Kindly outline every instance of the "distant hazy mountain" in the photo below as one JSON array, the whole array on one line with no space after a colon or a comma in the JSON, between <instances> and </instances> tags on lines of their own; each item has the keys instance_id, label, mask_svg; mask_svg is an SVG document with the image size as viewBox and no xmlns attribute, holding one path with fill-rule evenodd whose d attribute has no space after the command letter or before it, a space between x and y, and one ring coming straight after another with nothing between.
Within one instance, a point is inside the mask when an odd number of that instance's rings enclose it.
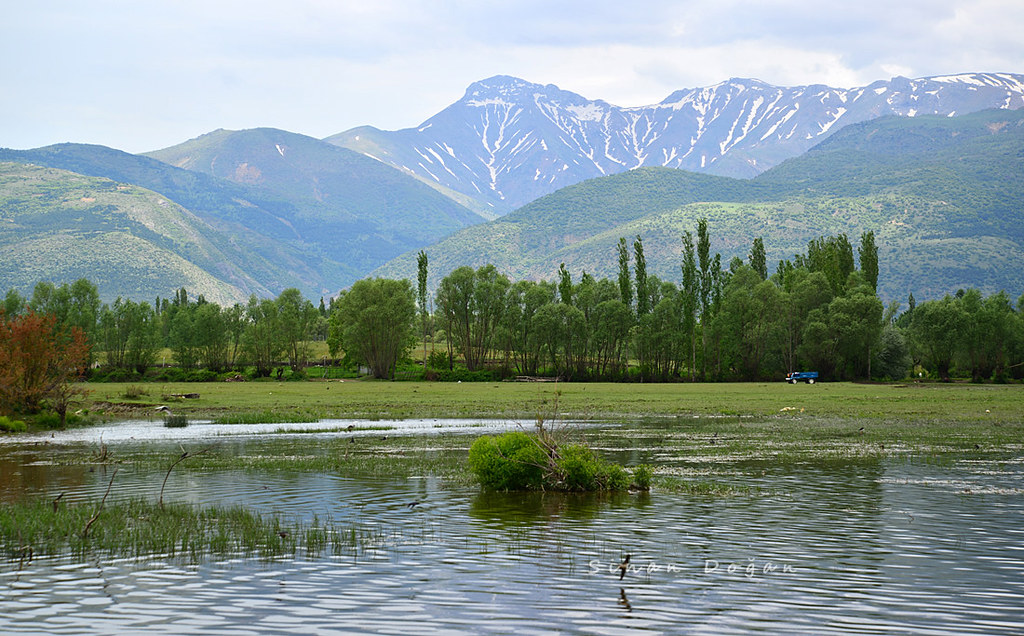
<instances>
[{"instance_id":1,"label":"distant hazy mountain","mask_svg":"<svg viewBox=\"0 0 1024 636\"><path fill-rule=\"evenodd\" d=\"M513 278L554 279L563 261L577 280L583 271L599 276L614 276L616 270L615 245L620 237L643 236L648 271L668 280L679 282L683 231L694 231L699 217L708 218L714 251L747 259L753 238L763 237L771 263L805 250L808 239L846 232L853 242L867 229L875 232L881 255L880 291L884 298L904 300L910 291L921 300L971 285L990 293L1004 288L1015 297L1024 291L1024 220L1020 202L1024 200L1024 111L993 110L960 117L887 117L848 127L804 155L788 161L754 179L740 180L662 168L644 168L579 183L537 200L495 221L463 230L428 249L432 287L455 266L493 264ZM406 254L374 272L378 275L395 277L416 276L415 255Z\"/></svg>"},{"instance_id":2,"label":"distant hazy mountain","mask_svg":"<svg viewBox=\"0 0 1024 636\"><path fill-rule=\"evenodd\" d=\"M321 253L346 267L350 273L341 280L343 286L355 281L364 272L402 252L431 243L458 229L481 222L484 218L416 180L388 166L346 149L309 137L274 129L254 129L241 131L219 130L167 149L151 152L148 156L178 167L210 175L246 186L264 198L288 202L290 209L282 212L280 221L287 226L288 239L315 247Z\"/></svg>"},{"instance_id":3,"label":"distant hazy mountain","mask_svg":"<svg viewBox=\"0 0 1024 636\"><path fill-rule=\"evenodd\" d=\"M190 171L151 157L133 155L102 146L64 144L26 151L0 149L0 160L55 168L149 190L163 196L171 209L204 225L198 234L219 250L220 262L193 262L213 278L233 272L227 279L236 290L222 293L207 285L191 290L209 297L245 297L251 293L270 297L289 287L297 287L310 298L333 294L400 253L435 242L451 232L485 219L409 176L362 155L311 138L267 129L240 132L218 131L152 155L194 169ZM54 213L46 226L55 234L79 232L79 225L93 227L95 210L87 205L78 216L56 214L66 202L54 199L52 209L34 206L36 213ZM19 171L14 170L0 187L0 200L17 200ZM31 270L28 277L49 278L64 274L62 268L48 274L44 268ZM71 252L65 258L91 262L102 255ZM0 244L19 234L0 225ZM169 287L159 292L163 296L184 285L168 280ZM74 176L54 177L62 190ZM102 293L116 295L123 292L101 288ZM135 290L127 278L123 289ZM75 242L75 250L86 246Z\"/></svg>"},{"instance_id":4,"label":"distant hazy mountain","mask_svg":"<svg viewBox=\"0 0 1024 636\"><path fill-rule=\"evenodd\" d=\"M412 130L383 131L370 127L357 128L325 139L397 167L426 181L484 202L498 213L505 213L539 197L584 180L640 167L660 166L734 177L751 177L804 152L847 125L886 116L959 115L991 108L1015 109L1024 106L1024 74L976 73L915 79L896 78L849 90L820 85L778 88L752 79L732 79L714 86L677 91L656 105L624 108L599 100L590 100L552 85L544 86L501 75L471 85L463 98Z\"/></svg>"},{"instance_id":5,"label":"distant hazy mountain","mask_svg":"<svg viewBox=\"0 0 1024 636\"><path fill-rule=\"evenodd\" d=\"M195 215L156 192L103 178L86 176L57 169L17 163L0 163L0 288L17 288L27 295L38 281L70 282L85 277L97 285L105 302L120 296L153 302L157 295L165 297L183 286L221 305L244 301L251 292L267 295L270 291L251 274L270 265L251 255L223 249L220 233Z\"/></svg>"}]
</instances>

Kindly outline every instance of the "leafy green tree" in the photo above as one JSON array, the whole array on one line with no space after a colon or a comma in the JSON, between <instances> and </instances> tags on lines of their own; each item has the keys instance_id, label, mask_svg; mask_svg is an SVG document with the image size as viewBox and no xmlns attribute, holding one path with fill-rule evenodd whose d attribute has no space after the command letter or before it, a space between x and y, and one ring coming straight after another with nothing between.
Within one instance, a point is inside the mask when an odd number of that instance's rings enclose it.
<instances>
[{"instance_id":1,"label":"leafy green tree","mask_svg":"<svg viewBox=\"0 0 1024 636\"><path fill-rule=\"evenodd\" d=\"M318 314L311 302L303 297L300 291L294 288L283 290L276 300L278 311L278 322L279 336L290 366L293 372L298 371L307 365L310 355L310 348L309 344L317 319Z\"/></svg>"},{"instance_id":2,"label":"leafy green tree","mask_svg":"<svg viewBox=\"0 0 1024 636\"><path fill-rule=\"evenodd\" d=\"M803 341L804 331L811 311L821 308L826 308L833 298L830 284L823 272L810 272L802 268L792 268L786 278L790 291L784 292L780 302L780 323L782 343L781 354L786 371L790 372L797 371L799 350Z\"/></svg>"},{"instance_id":3,"label":"leafy green tree","mask_svg":"<svg viewBox=\"0 0 1024 636\"><path fill-rule=\"evenodd\" d=\"M846 283L851 273L855 270L852 246L844 233L837 236L823 237L809 241L805 265L811 272L818 271L823 272L831 285L834 295L838 296L845 292Z\"/></svg>"},{"instance_id":4,"label":"leafy green tree","mask_svg":"<svg viewBox=\"0 0 1024 636\"><path fill-rule=\"evenodd\" d=\"M850 290L849 294L834 299L828 308L833 330L838 335L838 353L844 366L844 371L855 377L870 379L872 350L876 347L882 329L883 305L871 289L865 285Z\"/></svg>"},{"instance_id":5,"label":"leafy green tree","mask_svg":"<svg viewBox=\"0 0 1024 636\"><path fill-rule=\"evenodd\" d=\"M417 296L423 342L423 364L426 369L427 354L426 349L428 331L429 313L427 305L428 295L428 256L422 249L417 256Z\"/></svg>"},{"instance_id":6,"label":"leafy green tree","mask_svg":"<svg viewBox=\"0 0 1024 636\"><path fill-rule=\"evenodd\" d=\"M636 329L636 344L641 375L644 379L666 381L677 374L688 344L680 327L682 320L682 303L678 291L665 290L652 310L647 314L640 317Z\"/></svg>"},{"instance_id":7,"label":"leafy green tree","mask_svg":"<svg viewBox=\"0 0 1024 636\"><path fill-rule=\"evenodd\" d=\"M638 234L633 244L634 250L634 270L636 290L637 308L638 319L650 312L651 306L651 296L646 267L646 261L641 237Z\"/></svg>"},{"instance_id":8,"label":"leafy green tree","mask_svg":"<svg viewBox=\"0 0 1024 636\"><path fill-rule=\"evenodd\" d=\"M246 328L242 337L242 351L247 361L254 366L258 377L269 377L273 367L286 348L282 337L281 320L279 306L273 299L261 299L252 294L245 311Z\"/></svg>"},{"instance_id":9,"label":"leafy green tree","mask_svg":"<svg viewBox=\"0 0 1024 636\"><path fill-rule=\"evenodd\" d=\"M567 379L580 376L584 369L584 361L581 354L581 350L588 336L585 319L582 312L576 307L559 302L545 305L539 308L533 318L533 328L537 338L542 343L556 374Z\"/></svg>"},{"instance_id":10,"label":"leafy green tree","mask_svg":"<svg viewBox=\"0 0 1024 636\"><path fill-rule=\"evenodd\" d=\"M510 285L508 278L498 272L494 265L487 265L475 271L468 267L457 268L441 281L437 295L437 308L449 327L449 338L462 353L468 370L474 371L482 367L491 348L493 340L507 303L507 295Z\"/></svg>"},{"instance_id":11,"label":"leafy green tree","mask_svg":"<svg viewBox=\"0 0 1024 636\"><path fill-rule=\"evenodd\" d=\"M341 295L335 310L341 317L341 338L344 349L369 367L373 377L393 379L398 360L408 355L415 343L416 298L411 283L407 280L377 279L362 279Z\"/></svg>"},{"instance_id":12,"label":"leafy green tree","mask_svg":"<svg viewBox=\"0 0 1024 636\"><path fill-rule=\"evenodd\" d=\"M513 360L520 373L532 376L538 372L543 352L543 343L534 330L534 316L540 308L555 301L555 287L552 283L527 281L518 281L510 286L506 308L501 321L507 358Z\"/></svg>"},{"instance_id":13,"label":"leafy green tree","mask_svg":"<svg viewBox=\"0 0 1024 636\"><path fill-rule=\"evenodd\" d=\"M590 321L592 326L590 330L596 375L602 376L621 374L625 368L626 349L634 322L632 309L617 299L603 301L595 306Z\"/></svg>"},{"instance_id":14,"label":"leafy green tree","mask_svg":"<svg viewBox=\"0 0 1024 636\"><path fill-rule=\"evenodd\" d=\"M236 303L229 308L223 309L221 313L228 344L227 357L227 365L234 368L238 363L244 336L247 326L246 307L240 303Z\"/></svg>"},{"instance_id":15,"label":"leafy green tree","mask_svg":"<svg viewBox=\"0 0 1024 636\"><path fill-rule=\"evenodd\" d=\"M762 280L766 280L768 276L767 271L766 254L762 238L758 237L754 239L751 252L749 256L749 263L751 268L759 275Z\"/></svg>"},{"instance_id":16,"label":"leafy green tree","mask_svg":"<svg viewBox=\"0 0 1024 636\"><path fill-rule=\"evenodd\" d=\"M195 344L199 358L207 369L216 372L221 372L229 366L230 336L225 316L229 310L222 310L219 305L212 303L205 303L196 307L193 313L192 319L195 332Z\"/></svg>"},{"instance_id":17,"label":"leafy green tree","mask_svg":"<svg viewBox=\"0 0 1024 636\"><path fill-rule=\"evenodd\" d=\"M173 313L168 311L169 323L168 340L177 365L183 369L192 369L198 366L199 358L197 339L198 334L195 327L194 321L195 305L185 305L178 307Z\"/></svg>"},{"instance_id":18,"label":"leafy green tree","mask_svg":"<svg viewBox=\"0 0 1024 636\"><path fill-rule=\"evenodd\" d=\"M689 343L689 366L691 382L696 379L696 356L697 312L700 294L694 242L692 232L686 231L683 236L682 286L681 293L682 326L684 337Z\"/></svg>"},{"instance_id":19,"label":"leafy green tree","mask_svg":"<svg viewBox=\"0 0 1024 636\"><path fill-rule=\"evenodd\" d=\"M940 378L947 381L950 379L950 371L956 357L965 328L966 315L958 300L948 295L942 299L920 303L915 307L909 329L911 347L920 350L923 363Z\"/></svg>"},{"instance_id":20,"label":"leafy green tree","mask_svg":"<svg viewBox=\"0 0 1024 636\"><path fill-rule=\"evenodd\" d=\"M28 304L31 309L37 312L53 315L56 319L58 328L65 333L73 327L79 328L89 344L96 342L98 322L101 304L97 287L86 279L82 278L69 285L65 283L58 287L48 282L41 282L36 285L31 299Z\"/></svg>"},{"instance_id":21,"label":"leafy green tree","mask_svg":"<svg viewBox=\"0 0 1024 636\"><path fill-rule=\"evenodd\" d=\"M8 290L0 309L9 317L15 316L20 314L25 310L28 301L14 288Z\"/></svg>"},{"instance_id":22,"label":"leafy green tree","mask_svg":"<svg viewBox=\"0 0 1024 636\"><path fill-rule=\"evenodd\" d=\"M859 250L860 266L861 271L865 279L873 291L877 291L879 267L878 251L873 230L862 233Z\"/></svg>"},{"instance_id":23,"label":"leafy green tree","mask_svg":"<svg viewBox=\"0 0 1024 636\"><path fill-rule=\"evenodd\" d=\"M628 307L632 307L633 300L632 285L632 279L629 266L630 256L626 239L621 237L617 246L618 258L618 284L620 292L620 299L622 303Z\"/></svg>"},{"instance_id":24,"label":"leafy green tree","mask_svg":"<svg viewBox=\"0 0 1024 636\"><path fill-rule=\"evenodd\" d=\"M104 305L100 313L100 331L108 365L119 369L132 369L141 374L154 364L160 345L160 320L154 310L145 302L137 303L119 298L111 305Z\"/></svg>"},{"instance_id":25,"label":"leafy green tree","mask_svg":"<svg viewBox=\"0 0 1024 636\"><path fill-rule=\"evenodd\" d=\"M956 365L970 370L973 381L979 381L1003 374L1009 358L1015 337L1015 315L1010 298L1003 291L984 298L977 289L969 289L958 301L964 312L963 337L957 358L960 362Z\"/></svg>"},{"instance_id":26,"label":"leafy green tree","mask_svg":"<svg viewBox=\"0 0 1024 636\"><path fill-rule=\"evenodd\" d=\"M873 364L873 372L876 377L894 380L905 378L912 364L910 356L908 343L900 328L892 324L887 324L883 327L880 337Z\"/></svg>"},{"instance_id":27,"label":"leafy green tree","mask_svg":"<svg viewBox=\"0 0 1024 636\"><path fill-rule=\"evenodd\" d=\"M702 352L701 361L701 380L706 378L707 367L709 330L711 319L712 294L714 286L715 274L710 256L710 241L706 217L698 220L697 233L697 261L699 268L699 295L701 319Z\"/></svg>"},{"instance_id":28,"label":"leafy green tree","mask_svg":"<svg viewBox=\"0 0 1024 636\"><path fill-rule=\"evenodd\" d=\"M564 262L560 264L558 289L560 302L567 304L573 304L573 286L570 274L566 268Z\"/></svg>"},{"instance_id":29,"label":"leafy green tree","mask_svg":"<svg viewBox=\"0 0 1024 636\"><path fill-rule=\"evenodd\" d=\"M774 283L761 279L760 274L751 267L742 264L730 278L724 291L721 312L718 316L722 326L723 346L726 351L726 357L742 378L749 380L755 380L763 377L763 363L769 351L777 350L781 329L779 323L781 293Z\"/></svg>"}]
</instances>

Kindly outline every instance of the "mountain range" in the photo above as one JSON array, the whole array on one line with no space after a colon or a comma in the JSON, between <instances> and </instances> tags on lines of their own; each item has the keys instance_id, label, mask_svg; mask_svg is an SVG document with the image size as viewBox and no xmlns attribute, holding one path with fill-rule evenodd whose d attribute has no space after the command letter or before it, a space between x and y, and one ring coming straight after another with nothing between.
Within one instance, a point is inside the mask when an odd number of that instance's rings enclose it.
<instances>
[{"instance_id":1,"label":"mountain range","mask_svg":"<svg viewBox=\"0 0 1024 636\"><path fill-rule=\"evenodd\" d=\"M666 168L642 168L573 185L539 199L493 222L461 230L426 250L432 268L432 286L455 266L493 264L512 278L555 279L563 262L577 280L584 271L599 277L614 277L617 271L616 244L620 237L643 237L648 271L666 280L679 282L683 232L695 230L699 218L708 218L713 250L722 253L726 263L731 257L747 258L754 238L763 237L770 264L805 251L810 238L846 233L854 243L863 231L874 231L880 251L879 293L884 299L931 298L971 285L989 293L1005 289L1016 297L1024 290L1024 229L1019 202L1024 201L1024 110L992 110L961 116L886 117L847 127L808 152L749 180L699 174ZM375 271L373 275L416 278L415 254L408 253Z\"/></svg>"},{"instance_id":2,"label":"mountain range","mask_svg":"<svg viewBox=\"0 0 1024 636\"><path fill-rule=\"evenodd\" d=\"M781 87L750 79L732 79L710 87L678 90L656 105L622 108L600 100L591 100L552 85L544 86L513 77L497 76L471 85L461 99L415 128L387 132L364 126L329 137L326 141L358 151L434 184L482 201L500 215L561 188L588 179L642 167L659 166L747 179L807 150L848 125L888 115L913 116L930 114L957 115L992 108L1016 109L1024 105L1024 75L1003 73L975 73L914 79L895 78L848 90L821 85Z\"/></svg>"},{"instance_id":3,"label":"mountain range","mask_svg":"<svg viewBox=\"0 0 1024 636\"><path fill-rule=\"evenodd\" d=\"M219 246L219 255L196 265L206 270L217 284L198 285L197 293L243 300L250 294L273 296L288 287L297 287L308 297L329 296L362 277L365 273L408 250L434 242L460 228L485 221L483 217L407 175L351 151L308 137L271 128L242 131L218 131L152 154L166 161L98 146L64 144L26 151L0 150L0 161L36 165L141 188L157 193L189 215L189 223L202 223L196 232ZM136 211L127 199L114 197L105 211L66 213L84 199L102 199L79 186L91 184L106 192L111 183L77 179L71 174L49 173L49 190L75 192L74 197L47 199L52 207L42 208L38 196L0 189L5 229L0 235L0 247L32 241L53 241L59 234L70 262L65 266L47 268L49 250L18 251L18 260L7 264L4 280L8 287L29 288L41 275L61 279L92 270L74 264L119 259L115 241L102 246L82 241L93 234L92 216L104 214L130 218ZM167 286L164 276L148 279L126 276L100 280L107 295L127 294L148 299L181 286ZM157 241L148 250L152 255L165 253L164 263L196 260L189 243ZM154 221L143 234L133 225L125 229L137 240L176 236L176 230ZM48 212L47 234L38 236L38 226L25 220ZM68 225L57 230L57 219L65 219ZM183 281L194 279L181 271Z\"/></svg>"},{"instance_id":4,"label":"mountain range","mask_svg":"<svg viewBox=\"0 0 1024 636\"><path fill-rule=\"evenodd\" d=\"M367 274L415 278L414 252L425 248L430 257L432 287L454 266L493 263L513 278L552 278L563 261L576 274L611 275L617 239L643 235L650 271L668 280L677 280L681 233L708 217L715 251L744 258L754 237L763 236L771 259L789 258L820 234L876 232L881 246L883 298L929 297L969 285L989 291L1022 289L1022 187L1024 74L975 73L913 80L898 78L861 88L773 87L755 80L731 80L710 88L679 91L653 107L621 108L556 89L501 76L473 84L462 99L414 129L389 132L363 127L321 140L276 129L218 130L169 148L136 156L101 146L64 144L31 150L0 150L0 287L28 292L38 280L69 281L82 275L96 281L105 301L120 295L145 300L185 287L218 302L233 302L297 287L307 297L329 296Z\"/></svg>"}]
</instances>

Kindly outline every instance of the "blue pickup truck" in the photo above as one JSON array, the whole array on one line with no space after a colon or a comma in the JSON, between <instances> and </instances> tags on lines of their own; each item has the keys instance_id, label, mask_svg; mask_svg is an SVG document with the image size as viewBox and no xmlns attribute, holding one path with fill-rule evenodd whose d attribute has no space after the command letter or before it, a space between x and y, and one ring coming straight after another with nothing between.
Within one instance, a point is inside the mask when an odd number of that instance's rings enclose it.
<instances>
[{"instance_id":1,"label":"blue pickup truck","mask_svg":"<svg viewBox=\"0 0 1024 636\"><path fill-rule=\"evenodd\" d=\"M802 381L809 384L815 383L818 377L818 372L792 372L787 374L786 381L792 384Z\"/></svg>"}]
</instances>

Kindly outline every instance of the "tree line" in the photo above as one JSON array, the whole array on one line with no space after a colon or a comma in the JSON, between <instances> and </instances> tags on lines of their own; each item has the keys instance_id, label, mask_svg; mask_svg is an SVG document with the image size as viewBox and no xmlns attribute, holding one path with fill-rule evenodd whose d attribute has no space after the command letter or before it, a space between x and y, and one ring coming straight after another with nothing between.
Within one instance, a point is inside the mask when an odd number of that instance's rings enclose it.
<instances>
[{"instance_id":1,"label":"tree line","mask_svg":"<svg viewBox=\"0 0 1024 636\"><path fill-rule=\"evenodd\" d=\"M106 369L142 374L155 365L158 352L168 347L178 368L197 371L197 379L245 366L253 376L265 377L287 365L297 374L311 362L310 341L326 340L332 357L363 365L376 377L393 378L401 362L420 357L427 375L464 369L468 374L554 376L569 380L664 381L774 380L797 370L815 370L825 379L901 379L915 372L943 379L959 376L979 380L1024 377L1024 296L1015 302L1003 292L985 297L974 289L919 304L910 296L904 311L896 301L885 307L877 294L879 265L874 233L863 233L856 248L845 234L810 240L806 252L782 261L770 273L762 239L755 239L746 258L723 263L720 254L712 254L707 220L701 219L694 231L682 234L682 256L676 281L662 280L647 271L642 237L621 238L616 249L617 278L600 280L583 271L577 278L562 264L555 281L512 281L493 266L457 268L441 280L433 297L427 291L428 258L421 251L416 287L408 280L364 279L319 308L293 288L272 299L252 297L247 303L224 308L179 290L172 299L157 298L154 304L122 299L101 305L96 287L85 280L59 286L41 282L27 300L12 290L6 295L3 312L7 319L28 312L51 315L59 329L78 329L92 346L89 362L101 359ZM418 340L423 342L423 352L412 352Z\"/></svg>"}]
</instances>

